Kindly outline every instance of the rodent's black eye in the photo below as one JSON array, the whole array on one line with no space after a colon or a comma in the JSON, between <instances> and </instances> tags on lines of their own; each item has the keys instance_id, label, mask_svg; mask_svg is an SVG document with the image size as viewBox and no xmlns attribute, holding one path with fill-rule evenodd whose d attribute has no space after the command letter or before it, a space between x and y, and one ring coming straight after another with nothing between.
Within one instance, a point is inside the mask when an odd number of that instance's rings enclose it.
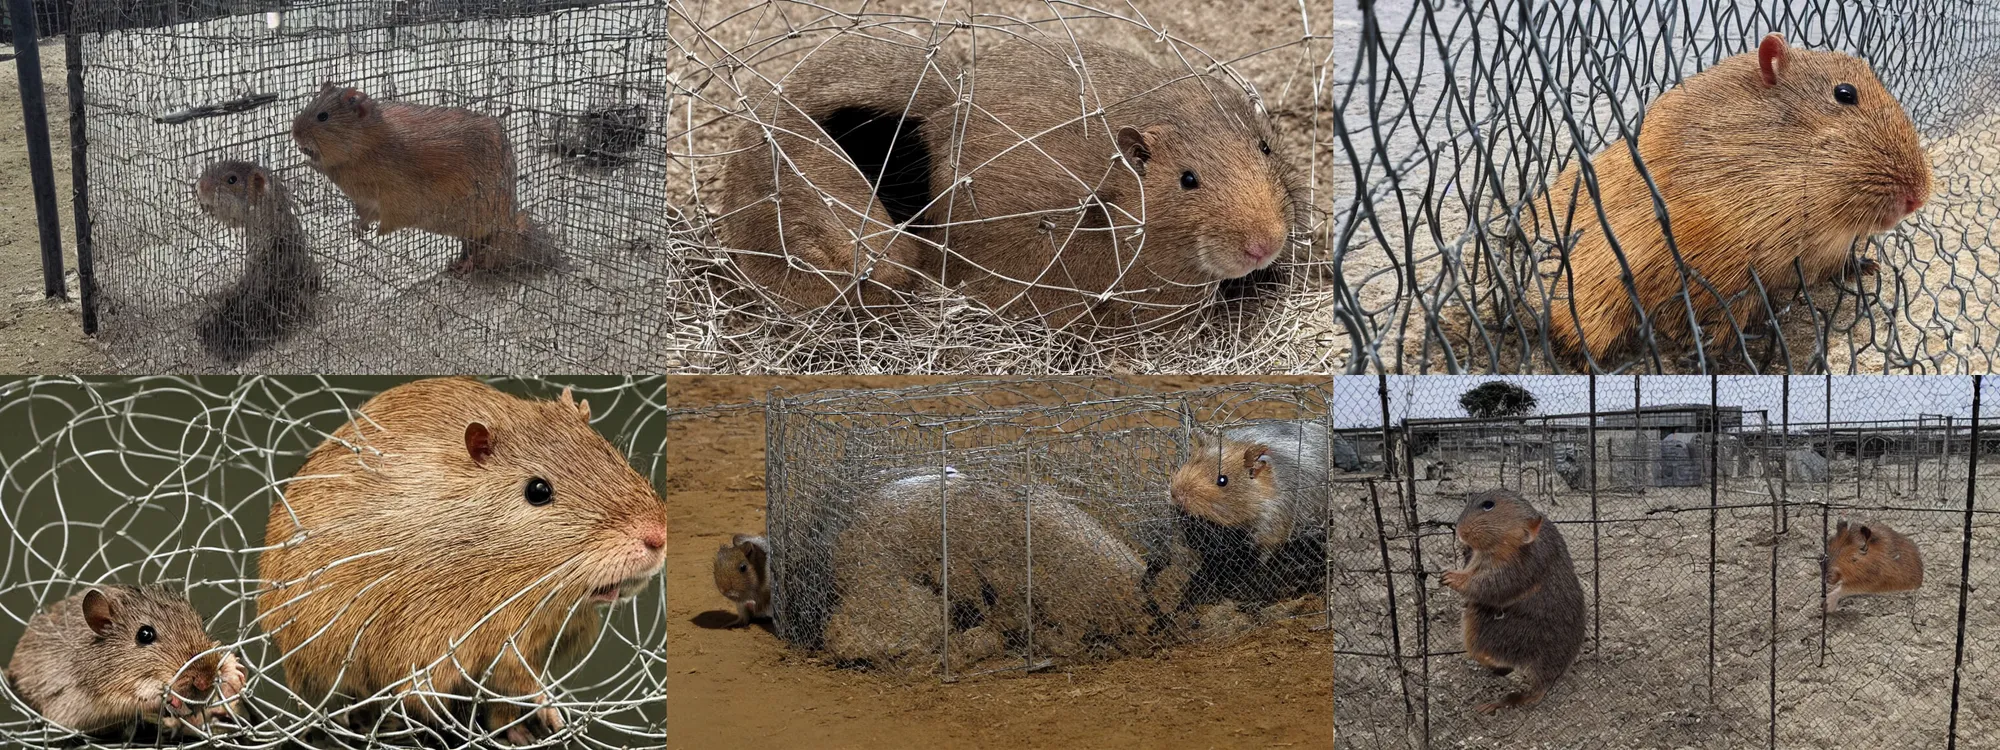
<instances>
[{"instance_id":1,"label":"rodent's black eye","mask_svg":"<svg viewBox=\"0 0 2000 750\"><path fill-rule=\"evenodd\" d=\"M1216 482L1217 486L1222 487L1227 486L1228 482L1228 475L1218 475Z\"/></svg>"},{"instance_id":2,"label":"rodent's black eye","mask_svg":"<svg viewBox=\"0 0 2000 750\"><path fill-rule=\"evenodd\" d=\"M739 564L738 568L739 572L746 573L748 572L748 567L747 563L742 563L744 564Z\"/></svg>"},{"instance_id":3,"label":"rodent's black eye","mask_svg":"<svg viewBox=\"0 0 2000 750\"><path fill-rule=\"evenodd\" d=\"M1835 99L1840 103L1846 105L1856 105L1858 102L1858 91L1852 84L1842 83L1835 86L1834 91Z\"/></svg>"},{"instance_id":4,"label":"rodent's black eye","mask_svg":"<svg viewBox=\"0 0 2000 750\"><path fill-rule=\"evenodd\" d=\"M143 646L153 644L157 638L157 634L151 625L141 625L136 634L136 641L138 645Z\"/></svg>"},{"instance_id":5,"label":"rodent's black eye","mask_svg":"<svg viewBox=\"0 0 2000 750\"><path fill-rule=\"evenodd\" d=\"M235 175L229 175L226 180L227 184L231 184L232 185L238 183L238 177Z\"/></svg>"},{"instance_id":6,"label":"rodent's black eye","mask_svg":"<svg viewBox=\"0 0 2000 750\"><path fill-rule=\"evenodd\" d=\"M1265 155L1270 155L1272 151L1268 144L1267 140L1260 139L1259 145L1261 153Z\"/></svg>"},{"instance_id":7,"label":"rodent's black eye","mask_svg":"<svg viewBox=\"0 0 2000 750\"><path fill-rule=\"evenodd\" d=\"M324 122L329 119L329 113L324 111L318 113L316 117L317 121Z\"/></svg>"},{"instance_id":8,"label":"rodent's black eye","mask_svg":"<svg viewBox=\"0 0 2000 750\"><path fill-rule=\"evenodd\" d=\"M551 485L545 480L539 477L534 477L529 480L524 488L524 497L528 503L534 506L544 506L554 501L554 491Z\"/></svg>"},{"instance_id":9,"label":"rodent's black eye","mask_svg":"<svg viewBox=\"0 0 2000 750\"><path fill-rule=\"evenodd\" d=\"M1481 510L1489 510L1493 509L1495 504L1492 500L1486 500L1481 503Z\"/></svg>"},{"instance_id":10,"label":"rodent's black eye","mask_svg":"<svg viewBox=\"0 0 2000 750\"><path fill-rule=\"evenodd\" d=\"M1180 178L1181 187L1185 190L1193 190L1200 186L1199 177L1191 170L1183 172Z\"/></svg>"}]
</instances>

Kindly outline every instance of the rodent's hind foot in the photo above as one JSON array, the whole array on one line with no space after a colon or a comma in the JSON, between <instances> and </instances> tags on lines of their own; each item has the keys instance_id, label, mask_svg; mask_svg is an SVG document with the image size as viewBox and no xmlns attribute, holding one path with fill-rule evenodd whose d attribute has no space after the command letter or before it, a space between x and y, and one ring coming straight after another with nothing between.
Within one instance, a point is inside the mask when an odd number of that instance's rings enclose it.
<instances>
[{"instance_id":1,"label":"rodent's hind foot","mask_svg":"<svg viewBox=\"0 0 2000 750\"><path fill-rule=\"evenodd\" d=\"M1539 702L1545 695L1545 690L1513 691L1497 701L1482 704L1476 708L1479 713L1489 715L1496 713L1503 708L1531 706Z\"/></svg>"}]
</instances>

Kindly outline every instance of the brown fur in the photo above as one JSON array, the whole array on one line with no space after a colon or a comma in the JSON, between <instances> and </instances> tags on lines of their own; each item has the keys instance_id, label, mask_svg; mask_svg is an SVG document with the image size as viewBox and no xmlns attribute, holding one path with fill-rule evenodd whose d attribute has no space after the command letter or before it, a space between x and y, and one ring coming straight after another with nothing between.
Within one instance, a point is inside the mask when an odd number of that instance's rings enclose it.
<instances>
[{"instance_id":1,"label":"brown fur","mask_svg":"<svg viewBox=\"0 0 2000 750\"><path fill-rule=\"evenodd\" d=\"M287 186L262 165L241 161L218 161L206 167L196 183L197 202L208 215L229 226L245 229L245 259L239 278L212 303L197 326L197 336L211 355L231 364L287 336L313 319L323 284L321 271L297 218Z\"/></svg>"},{"instance_id":2,"label":"brown fur","mask_svg":"<svg viewBox=\"0 0 2000 750\"><path fill-rule=\"evenodd\" d=\"M922 48L868 37L853 37L829 45L801 66L785 86L805 116L857 104L922 118L921 134L930 154L929 205L902 235L887 230L887 217L871 199L868 184L828 137L809 144L779 140L790 163L777 170L785 184L771 186L772 162L759 127L747 127L725 181L739 185L728 208L776 194L788 211L784 252L771 252L780 237L768 203L749 212L725 208L724 243L831 272L863 270L883 286L909 291L929 277L1015 319L1040 319L1060 328L1085 319L1103 328L1166 321L1215 294L1217 284L1266 266L1303 234L1308 210L1296 169L1280 155L1260 150L1277 145L1269 124L1236 83L1151 64L1128 52L1097 44L1011 42L980 51L969 66L931 59ZM799 284L832 291L852 281L850 275L833 284L769 265L747 268L755 281L782 294L797 296ZM787 129L819 133L797 110L785 110ZM832 293L799 295L806 306L826 305ZM1194 171L1199 187L1183 190L1182 172ZM819 201L823 190L841 204L830 213ZM729 228L732 218L751 223L756 232ZM1080 50L1087 81L1071 65ZM857 233L866 254L856 256Z\"/></svg>"},{"instance_id":3,"label":"brown fur","mask_svg":"<svg viewBox=\"0 0 2000 750\"><path fill-rule=\"evenodd\" d=\"M1314 419L1305 421L1252 423L1233 428L1219 436L1197 432L1188 460L1176 469L1170 480L1170 500L1186 514L1220 525L1249 530L1259 549L1267 553L1300 535L1323 534L1327 508L1328 456L1324 426Z\"/></svg>"},{"instance_id":4,"label":"brown fur","mask_svg":"<svg viewBox=\"0 0 2000 750\"><path fill-rule=\"evenodd\" d=\"M1830 586L1824 608L1829 612L1838 611L1840 599L1856 594L1881 594L1915 590L1921 587L1924 574L1921 553L1913 542L1887 525L1878 522L1841 520L1827 543L1827 567L1824 580Z\"/></svg>"},{"instance_id":5,"label":"brown fur","mask_svg":"<svg viewBox=\"0 0 2000 750\"><path fill-rule=\"evenodd\" d=\"M1676 249L1692 274L1686 287L1703 328L1727 337L1768 319L1751 270L1778 307L1784 294L1801 287L1798 262L1807 288L1831 279L1849 264L1850 246L1892 226L1928 196L1931 169L1911 121L1863 61L1840 53L1784 48L1782 39L1772 34L1764 44L1785 51L1774 59L1776 86L1766 86L1757 51L1728 57L1663 94L1647 109L1639 136L1638 153L1664 200ZM1623 140L1613 143L1591 161L1612 234L1629 265L1640 306L1634 309L1619 263L1575 162L1564 170L1523 223L1569 251L1570 275L1554 278L1549 301L1549 335L1559 350L1581 361L1586 354L1602 363L1633 339L1642 308L1663 340L1687 342L1692 331L1681 295L1682 277L1655 213L1654 199ZM1857 105L1837 103L1833 89L1843 82L1857 89ZM1534 227L1536 215L1553 217L1547 226Z\"/></svg>"},{"instance_id":6,"label":"brown fur","mask_svg":"<svg viewBox=\"0 0 2000 750\"><path fill-rule=\"evenodd\" d=\"M719 548L714 561L714 577L718 591L738 609L738 625L749 624L753 619L770 617L771 592L768 564L768 542L763 536L735 534L730 543Z\"/></svg>"},{"instance_id":7,"label":"brown fur","mask_svg":"<svg viewBox=\"0 0 2000 750\"><path fill-rule=\"evenodd\" d=\"M197 727L229 713L228 705L241 690L247 677L236 659L205 632L202 618L180 593L158 586L101 585L71 596L48 607L31 619L9 662L6 676L26 704L57 724L79 732L96 733L125 729L139 720L173 730L183 723ZM142 626L150 627L155 640L143 646L136 640Z\"/></svg>"},{"instance_id":8,"label":"brown fur","mask_svg":"<svg viewBox=\"0 0 2000 750\"><path fill-rule=\"evenodd\" d=\"M429 719L433 711L409 691L430 689L469 698L475 679L497 694L546 702L539 675L546 661L558 669L590 646L599 618L591 597L612 591L630 595L659 570L664 560L665 508L657 493L589 423L588 402L519 399L471 379L441 378L408 383L384 391L360 406L355 417L314 450L271 512L259 569L268 586L258 599L261 624L286 653L285 680L304 700L338 705L382 691L405 696L413 715ZM523 498L532 477L553 487L553 501L537 508ZM518 707L495 703L489 729L513 721ZM560 726L561 715L547 707L537 713L545 725ZM516 743L528 740L523 724L508 731ZM380 550L386 552L338 563L334 561Z\"/></svg>"},{"instance_id":9,"label":"brown fur","mask_svg":"<svg viewBox=\"0 0 2000 750\"><path fill-rule=\"evenodd\" d=\"M546 232L516 205L516 159L499 119L464 109L372 100L366 93L329 82L295 119L291 133L313 167L324 174L353 201L360 231L373 224L379 237L408 227L462 239L461 256L452 269L457 272L552 265L556 260Z\"/></svg>"},{"instance_id":10,"label":"brown fur","mask_svg":"<svg viewBox=\"0 0 2000 750\"><path fill-rule=\"evenodd\" d=\"M1456 524L1456 536L1471 556L1461 568L1442 572L1441 582L1465 598L1463 625L1467 653L1480 664L1503 674L1519 668L1528 676L1528 690L1509 693L1499 701L1480 705L1478 711L1489 713L1504 707L1533 705L1541 700L1579 654L1584 635L1584 599L1567 549L1559 530L1518 494L1503 488L1471 494Z\"/></svg>"}]
</instances>

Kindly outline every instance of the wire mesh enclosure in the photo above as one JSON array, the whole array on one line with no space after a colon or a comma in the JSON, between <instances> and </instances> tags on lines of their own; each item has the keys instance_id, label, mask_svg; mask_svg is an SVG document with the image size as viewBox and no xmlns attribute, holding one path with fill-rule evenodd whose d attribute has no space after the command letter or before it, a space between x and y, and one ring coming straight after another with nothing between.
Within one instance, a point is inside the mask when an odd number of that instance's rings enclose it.
<instances>
[{"instance_id":1,"label":"wire mesh enclosure","mask_svg":"<svg viewBox=\"0 0 2000 750\"><path fill-rule=\"evenodd\" d=\"M624 372L660 369L666 246L680 220L665 198L661 125L669 119L663 3L526 0L186 4L73 0L84 128L90 230L85 240L96 285L84 295L116 364L129 371L386 372Z\"/></svg>"},{"instance_id":2,"label":"wire mesh enclosure","mask_svg":"<svg viewBox=\"0 0 2000 750\"><path fill-rule=\"evenodd\" d=\"M893 390L774 394L767 406L767 528L775 633L795 647L837 664L908 676L939 675L946 679L1148 654L1174 644L1233 638L1283 619L1327 617L1325 526L1327 476L1357 469L1352 451L1325 450L1326 389L1320 385L1237 384L1193 391L1160 391L1102 379L978 381ZM1190 493L1193 484L1217 485L1215 463L1204 464L1192 434L1261 429L1265 474L1246 474L1240 446L1223 465L1246 494L1271 477L1293 493L1266 506L1290 525L1282 534L1258 535L1254 518L1221 518ZM1185 487L1175 477L1191 463L1200 477Z\"/></svg>"},{"instance_id":3,"label":"wire mesh enclosure","mask_svg":"<svg viewBox=\"0 0 2000 750\"><path fill-rule=\"evenodd\" d=\"M1335 134L1354 181L1340 180L1334 272L1344 283L1336 316L1345 325L1347 368L1393 372L1966 372L1990 368L1994 349L1989 322L2000 287L1989 263L1996 159L1990 147L2000 15L1990 3L1864 2L1669 2L1401 2L1337 7L1335 27L1356 30L1339 58ZM1760 38L1782 33L1781 55L1761 55Z\"/></svg>"},{"instance_id":4,"label":"wire mesh enclosure","mask_svg":"<svg viewBox=\"0 0 2000 750\"><path fill-rule=\"evenodd\" d=\"M1170 2L1098 5L1030 0L1002 3L808 3L789 0L671 3L666 43L678 62L669 175L674 204L692 207L686 243L673 245L667 304L672 366L692 371L893 372L1310 372L1329 358L1332 232L1329 31L1321 8L1277 1L1228 6Z\"/></svg>"},{"instance_id":5,"label":"wire mesh enclosure","mask_svg":"<svg viewBox=\"0 0 2000 750\"><path fill-rule=\"evenodd\" d=\"M1479 381L1465 377L1339 378L1333 420L1372 453L1387 445L1389 457L1364 487L1340 497L1332 553L1337 587L1335 688L1337 735L1343 747L1456 747L1527 743L1539 747L1981 747L1993 733L1993 641L2000 636L2000 611L1982 591L2000 568L1990 551L1995 528L1988 502L1995 439L1980 420L1982 380L1942 377L1541 377L1509 379L1534 394L1537 407L1519 414L1467 416L1456 397ZM1465 598L1441 583L1441 573L1465 565L1456 526L1472 492L1513 489L1561 531L1584 595L1583 651L1540 703L1483 716L1474 709L1521 682L1474 665L1461 616ZM1853 542L1865 525L1877 559L1909 560L1898 575L1862 567ZM1890 546L1893 531L1914 547Z\"/></svg>"},{"instance_id":6,"label":"wire mesh enclosure","mask_svg":"<svg viewBox=\"0 0 2000 750\"><path fill-rule=\"evenodd\" d=\"M573 662L533 652L534 631L511 632L506 639L536 663L536 687L528 696L504 689L473 663L482 636L467 635L452 650L468 674L468 683L415 682L416 663L399 688L335 699L307 698L296 688L310 662L305 646L280 647L286 609L260 611L260 599L279 589L263 575L267 520L275 504L305 514L300 471L310 452L358 413L363 403L403 379L203 376L82 381L49 377L0 384L0 414L12 428L0 442L0 517L10 537L0 577L0 642L12 654L0 692L0 739L9 747L143 746L380 748L589 747L663 746L666 738L664 587L655 585L594 614L551 603L578 638ZM83 737L51 714L68 711L31 684L46 684L50 652L23 639L60 601L115 584L157 586L194 609L174 625L160 621L152 634L105 636L99 648L125 651L72 665L83 695L124 708L123 723ZM560 379L510 378L489 381L503 392L545 402L568 388L590 405L591 424L653 488L664 485L664 379L601 376ZM242 682L229 717L216 716L176 736L137 719L177 713L162 683L172 686L187 706L217 708L229 692L220 667L203 679L202 658L226 653L240 664ZM481 600L476 588L509 579L511 561L482 553L480 566L462 572L466 600ZM524 707L545 722L522 737L493 722L507 706ZM357 551L352 560L396 556L398 545L423 544L419 532L381 536L382 548ZM421 558L450 567L453 551L477 548L477 540L431 541ZM553 510L570 503L571 518L587 515L586 495L559 480ZM442 628L450 628L451 604L426 598L412 604ZM425 572L406 569L384 573L380 584L408 593ZM356 635L345 664L359 671L366 649L400 647ZM192 642L206 653L191 660L156 650ZM369 626L388 628L396 613L375 608ZM451 527L449 518L413 519L415 529ZM365 439L350 441L357 455L376 456L377 445ZM315 585L334 586L331 566L312 577ZM504 445L511 428L496 420L493 439ZM305 545L319 528L274 546ZM337 632L338 616L310 637ZM552 725L536 706L561 714ZM565 548L550 568L577 553ZM507 543L533 546L526 534ZM24 652L44 655L38 668Z\"/></svg>"}]
</instances>

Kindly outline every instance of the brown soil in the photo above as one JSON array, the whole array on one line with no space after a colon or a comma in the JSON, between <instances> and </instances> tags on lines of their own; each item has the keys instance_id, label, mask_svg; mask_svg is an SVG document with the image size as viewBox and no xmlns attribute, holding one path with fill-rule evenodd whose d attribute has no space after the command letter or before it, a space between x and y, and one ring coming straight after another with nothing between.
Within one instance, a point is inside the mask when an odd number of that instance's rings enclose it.
<instances>
[{"instance_id":1,"label":"brown soil","mask_svg":"<svg viewBox=\"0 0 2000 750\"><path fill-rule=\"evenodd\" d=\"M667 567L671 745L691 748L754 745L826 748L869 747L1177 747L1329 747L1332 743L1332 640L1305 621L1291 621L1228 644L1174 649L1155 656L1024 675L974 677L952 684L929 680L903 681L872 673L838 669L791 651L764 627L727 628L734 615L712 584L711 562L715 549L734 533L763 529L765 436L760 408L682 414L669 423L667 496L673 537ZM674 377L667 387L673 409L695 409L732 404L754 407L772 387L795 393L825 388L879 388L942 382L944 378L886 377ZM1164 377L1132 380L1152 388L1195 388L1248 378Z\"/></svg>"}]
</instances>

